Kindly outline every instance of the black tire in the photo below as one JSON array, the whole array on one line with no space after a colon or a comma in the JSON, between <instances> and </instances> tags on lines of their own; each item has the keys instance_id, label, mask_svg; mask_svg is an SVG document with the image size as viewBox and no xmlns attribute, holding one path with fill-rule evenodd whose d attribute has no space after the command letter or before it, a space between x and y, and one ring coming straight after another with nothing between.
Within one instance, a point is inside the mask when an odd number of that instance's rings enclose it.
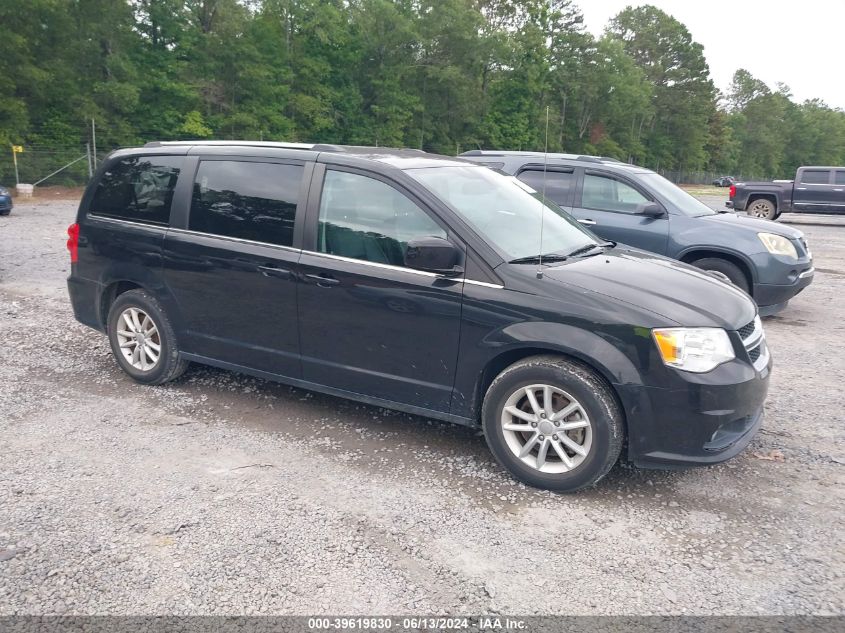
<instances>
[{"instance_id":1,"label":"black tire","mask_svg":"<svg viewBox=\"0 0 845 633\"><path fill-rule=\"evenodd\" d=\"M697 260L691 263L693 266L709 272L715 272L726 277L733 285L747 293L750 294L750 289L748 279L742 270L734 263L721 258L710 257Z\"/></svg>"},{"instance_id":2,"label":"black tire","mask_svg":"<svg viewBox=\"0 0 845 633\"><path fill-rule=\"evenodd\" d=\"M620 406L609 385L585 366L558 356L532 356L511 365L495 378L486 393L482 408L482 424L487 443L496 460L517 479L531 486L559 492L573 492L594 485L604 477L618 460L624 440L624 417ZM526 463L515 454L508 444L502 422L503 411L509 398L520 390L533 384L547 384L565 391L578 401L588 416L592 431L591 447L582 462L567 472L545 473Z\"/></svg>"},{"instance_id":3,"label":"black tire","mask_svg":"<svg viewBox=\"0 0 845 633\"><path fill-rule=\"evenodd\" d=\"M175 379L182 375L189 366L189 362L180 358L176 336L171 323L158 300L143 290L131 290L119 295L110 307L107 323L107 331L113 354L122 370L136 381L148 385L159 385ZM122 313L130 308L139 309L151 319L157 330L157 343L161 346L157 361L151 369L143 370L133 366L121 351L118 336L118 327Z\"/></svg>"},{"instance_id":4,"label":"black tire","mask_svg":"<svg viewBox=\"0 0 845 633\"><path fill-rule=\"evenodd\" d=\"M778 215L775 204L771 200L764 198L757 198L748 203L746 210L748 214L753 217L770 220L775 220Z\"/></svg>"}]
</instances>

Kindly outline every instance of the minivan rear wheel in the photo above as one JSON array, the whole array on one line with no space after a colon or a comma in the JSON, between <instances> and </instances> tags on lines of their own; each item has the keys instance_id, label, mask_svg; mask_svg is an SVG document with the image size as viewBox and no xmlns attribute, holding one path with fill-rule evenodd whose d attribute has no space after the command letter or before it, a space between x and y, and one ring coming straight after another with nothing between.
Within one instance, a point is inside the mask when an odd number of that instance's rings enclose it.
<instances>
[{"instance_id":1,"label":"minivan rear wheel","mask_svg":"<svg viewBox=\"0 0 845 633\"><path fill-rule=\"evenodd\" d=\"M595 484L608 473L619 457L624 437L623 414L609 386L593 372L582 365L558 356L536 356L518 362L504 370L491 384L484 399L482 410L482 422L486 440L495 458L519 480L531 486L562 492L573 492Z\"/></svg>"},{"instance_id":2,"label":"minivan rear wheel","mask_svg":"<svg viewBox=\"0 0 845 633\"><path fill-rule=\"evenodd\" d=\"M179 357L175 334L171 323L159 302L153 297L143 290L132 290L119 295L110 308L107 322L109 339L114 356L122 370L135 380L143 384L156 385L170 381L180 376L187 368L189 363Z\"/></svg>"}]
</instances>

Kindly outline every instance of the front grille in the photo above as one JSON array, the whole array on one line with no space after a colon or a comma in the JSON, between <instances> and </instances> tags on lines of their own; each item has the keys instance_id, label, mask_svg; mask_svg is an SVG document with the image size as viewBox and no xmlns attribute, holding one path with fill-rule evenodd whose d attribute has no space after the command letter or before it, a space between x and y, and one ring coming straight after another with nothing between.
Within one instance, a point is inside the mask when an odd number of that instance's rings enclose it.
<instances>
[{"instance_id":1,"label":"front grille","mask_svg":"<svg viewBox=\"0 0 845 633\"><path fill-rule=\"evenodd\" d=\"M758 345L758 346L748 351L752 363L756 363L756 361L760 358L762 345Z\"/></svg>"},{"instance_id":2,"label":"front grille","mask_svg":"<svg viewBox=\"0 0 845 633\"><path fill-rule=\"evenodd\" d=\"M738 332L740 336L743 340L747 339L755 330L756 325L756 321L751 321L751 322L739 329Z\"/></svg>"}]
</instances>

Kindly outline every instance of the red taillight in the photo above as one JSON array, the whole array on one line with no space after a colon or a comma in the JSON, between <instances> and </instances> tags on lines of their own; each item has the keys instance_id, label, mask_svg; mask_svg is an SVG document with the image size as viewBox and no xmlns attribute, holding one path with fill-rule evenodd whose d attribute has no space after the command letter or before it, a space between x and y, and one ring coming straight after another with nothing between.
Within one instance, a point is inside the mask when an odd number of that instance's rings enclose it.
<instances>
[{"instance_id":1,"label":"red taillight","mask_svg":"<svg viewBox=\"0 0 845 633\"><path fill-rule=\"evenodd\" d=\"M731 185L729 189L729 198L733 199L735 197L736 193L736 187L735 185Z\"/></svg>"},{"instance_id":2,"label":"red taillight","mask_svg":"<svg viewBox=\"0 0 845 633\"><path fill-rule=\"evenodd\" d=\"M74 223L68 227L67 231L69 238L67 241L67 248L70 254L71 263L76 263L78 259L79 228L78 224Z\"/></svg>"}]
</instances>

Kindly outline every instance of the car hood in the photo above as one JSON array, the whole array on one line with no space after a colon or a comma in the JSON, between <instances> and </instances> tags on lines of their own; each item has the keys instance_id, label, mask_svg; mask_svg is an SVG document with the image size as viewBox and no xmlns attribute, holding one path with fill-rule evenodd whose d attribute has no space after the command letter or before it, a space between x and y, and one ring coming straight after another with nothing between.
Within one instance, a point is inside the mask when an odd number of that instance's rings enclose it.
<instances>
[{"instance_id":1,"label":"car hood","mask_svg":"<svg viewBox=\"0 0 845 633\"><path fill-rule=\"evenodd\" d=\"M600 294L626 303L660 316L681 326L696 327L720 327L730 330L738 329L753 320L757 311L752 299L743 292L709 274L679 262L627 247L618 247L607 250L604 254L572 259L544 269L544 279Z\"/></svg>"},{"instance_id":2,"label":"car hood","mask_svg":"<svg viewBox=\"0 0 845 633\"><path fill-rule=\"evenodd\" d=\"M789 239L799 239L803 236L803 232L794 228L768 220L751 217L747 215L742 215L731 213L721 213L714 215L702 216L695 218L719 226L729 226L735 229L752 231L756 233L765 232L783 236Z\"/></svg>"}]
</instances>

